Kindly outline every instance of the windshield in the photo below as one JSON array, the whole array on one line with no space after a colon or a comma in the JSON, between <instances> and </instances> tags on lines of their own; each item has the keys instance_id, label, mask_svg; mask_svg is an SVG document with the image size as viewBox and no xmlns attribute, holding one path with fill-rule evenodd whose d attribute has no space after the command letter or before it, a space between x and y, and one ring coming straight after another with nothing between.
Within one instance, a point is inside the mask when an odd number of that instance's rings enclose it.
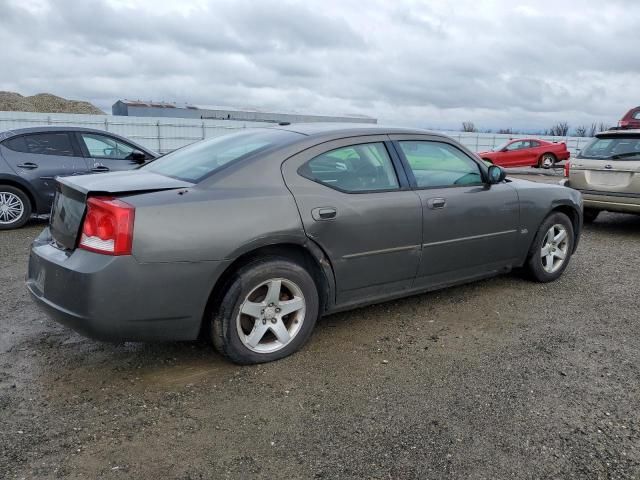
<instances>
[{"instance_id":1,"label":"windshield","mask_svg":"<svg viewBox=\"0 0 640 480\"><path fill-rule=\"evenodd\" d=\"M259 130L249 130L200 141L165 155L140 168L156 173L186 181L197 183L210 175L223 166L284 143L299 135L292 132L274 129L263 129Z\"/></svg>"},{"instance_id":2,"label":"windshield","mask_svg":"<svg viewBox=\"0 0 640 480\"><path fill-rule=\"evenodd\" d=\"M510 143L508 140L507 142L503 142L503 143L498 145L498 146L493 147L492 151L500 151L504 149Z\"/></svg>"},{"instance_id":3,"label":"windshield","mask_svg":"<svg viewBox=\"0 0 640 480\"><path fill-rule=\"evenodd\" d=\"M635 159L640 158L640 138L626 137L619 137L617 138L596 138L582 150L578 157L586 159Z\"/></svg>"}]
</instances>

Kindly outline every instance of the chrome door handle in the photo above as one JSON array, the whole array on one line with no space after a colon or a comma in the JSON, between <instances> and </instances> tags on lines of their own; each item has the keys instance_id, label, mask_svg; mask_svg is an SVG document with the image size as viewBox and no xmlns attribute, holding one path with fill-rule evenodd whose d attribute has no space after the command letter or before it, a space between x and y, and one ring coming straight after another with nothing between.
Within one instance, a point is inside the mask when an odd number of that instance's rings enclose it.
<instances>
[{"instance_id":1,"label":"chrome door handle","mask_svg":"<svg viewBox=\"0 0 640 480\"><path fill-rule=\"evenodd\" d=\"M446 199L442 198L432 198L427 201L427 206L431 209L440 209L445 207L446 205Z\"/></svg>"},{"instance_id":2,"label":"chrome door handle","mask_svg":"<svg viewBox=\"0 0 640 480\"><path fill-rule=\"evenodd\" d=\"M17 167L25 169L34 169L38 168L38 165L34 163L30 162L25 162L27 163L24 163L17 165Z\"/></svg>"},{"instance_id":3,"label":"chrome door handle","mask_svg":"<svg viewBox=\"0 0 640 480\"><path fill-rule=\"evenodd\" d=\"M332 207L320 207L312 209L311 213L314 220L318 221L329 220L336 218L337 214L337 210Z\"/></svg>"}]
</instances>

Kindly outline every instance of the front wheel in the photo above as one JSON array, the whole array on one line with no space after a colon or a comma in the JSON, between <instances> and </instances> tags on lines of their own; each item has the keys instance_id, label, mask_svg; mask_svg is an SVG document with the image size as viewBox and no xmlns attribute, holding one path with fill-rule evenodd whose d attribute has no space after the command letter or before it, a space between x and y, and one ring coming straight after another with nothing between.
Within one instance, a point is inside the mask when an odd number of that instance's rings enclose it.
<instances>
[{"instance_id":1,"label":"front wheel","mask_svg":"<svg viewBox=\"0 0 640 480\"><path fill-rule=\"evenodd\" d=\"M310 274L302 267L296 263L287 259L274 257L255 261L239 269L227 283L228 287L212 319L211 332L214 345L219 352L234 362L240 364L251 364L267 362L283 358L298 350L310 337L319 313L319 297L316 285Z\"/></svg>"},{"instance_id":2,"label":"front wheel","mask_svg":"<svg viewBox=\"0 0 640 480\"><path fill-rule=\"evenodd\" d=\"M574 233L573 226L569 218L563 213L557 212L551 214L544 220L537 233L531 248L529 259L527 265L528 271L533 279L539 282L547 282L554 281L562 275L568 264L573 251L574 241Z\"/></svg>"}]
</instances>

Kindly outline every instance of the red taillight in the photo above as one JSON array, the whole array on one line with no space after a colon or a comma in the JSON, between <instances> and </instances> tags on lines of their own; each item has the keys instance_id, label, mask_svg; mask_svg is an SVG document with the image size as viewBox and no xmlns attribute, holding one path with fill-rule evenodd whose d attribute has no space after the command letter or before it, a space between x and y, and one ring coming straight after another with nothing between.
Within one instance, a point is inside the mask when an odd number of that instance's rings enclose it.
<instances>
[{"instance_id":1,"label":"red taillight","mask_svg":"<svg viewBox=\"0 0 640 480\"><path fill-rule=\"evenodd\" d=\"M83 225L79 248L108 255L130 255L132 250L133 230L135 211L134 207L120 200L110 197L90 197L87 201L87 210Z\"/></svg>"},{"instance_id":2,"label":"red taillight","mask_svg":"<svg viewBox=\"0 0 640 480\"><path fill-rule=\"evenodd\" d=\"M568 178L570 173L570 162L567 160L564 166L564 177Z\"/></svg>"}]
</instances>

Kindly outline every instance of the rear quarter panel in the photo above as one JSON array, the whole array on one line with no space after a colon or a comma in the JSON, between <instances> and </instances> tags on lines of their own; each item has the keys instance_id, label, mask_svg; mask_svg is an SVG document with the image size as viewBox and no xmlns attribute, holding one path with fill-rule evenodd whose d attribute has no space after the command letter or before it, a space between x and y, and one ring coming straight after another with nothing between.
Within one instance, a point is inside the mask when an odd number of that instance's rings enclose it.
<instances>
[{"instance_id":1,"label":"rear quarter panel","mask_svg":"<svg viewBox=\"0 0 640 480\"><path fill-rule=\"evenodd\" d=\"M134 233L133 254L139 262L188 262L233 259L242 254L259 247L277 243L289 243L304 244L306 239L299 214L293 197L284 184L280 170L280 162L260 162L251 168L222 172L213 179L195 187L130 196L121 198L136 207Z\"/></svg>"},{"instance_id":2,"label":"rear quarter panel","mask_svg":"<svg viewBox=\"0 0 640 480\"><path fill-rule=\"evenodd\" d=\"M551 148L553 148L551 150L556 156L559 160L565 160L569 159L570 155L570 153L567 148L565 143L559 143L557 144L552 144Z\"/></svg>"}]
</instances>

